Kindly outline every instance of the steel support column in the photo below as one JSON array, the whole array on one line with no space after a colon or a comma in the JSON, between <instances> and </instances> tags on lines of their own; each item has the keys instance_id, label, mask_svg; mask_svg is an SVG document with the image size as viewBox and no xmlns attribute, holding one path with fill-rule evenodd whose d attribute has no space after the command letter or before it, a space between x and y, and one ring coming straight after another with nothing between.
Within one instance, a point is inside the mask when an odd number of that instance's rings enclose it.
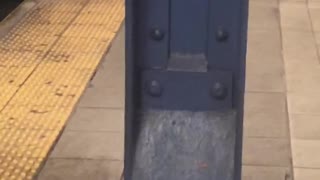
<instances>
[{"instance_id":1,"label":"steel support column","mask_svg":"<svg viewBox=\"0 0 320 180\"><path fill-rule=\"evenodd\" d=\"M247 24L248 0L126 0L126 76L125 171L125 180L241 180L241 163L243 102L245 79L245 64Z\"/></svg>"}]
</instances>

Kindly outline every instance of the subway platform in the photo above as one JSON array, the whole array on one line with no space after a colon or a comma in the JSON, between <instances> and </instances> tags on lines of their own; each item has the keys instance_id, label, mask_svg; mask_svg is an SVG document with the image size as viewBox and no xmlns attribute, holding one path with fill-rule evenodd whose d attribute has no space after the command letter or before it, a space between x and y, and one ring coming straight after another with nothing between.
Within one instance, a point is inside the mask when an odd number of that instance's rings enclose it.
<instances>
[{"instance_id":1,"label":"subway platform","mask_svg":"<svg viewBox=\"0 0 320 180\"><path fill-rule=\"evenodd\" d=\"M124 2L119 0L38 0L14 26L2 34L0 41L0 89L0 179L77 180L120 180L123 168L124 138L124 30L123 22L124 14ZM251 0L248 33L247 78L245 101L243 163L243 180L320 180L320 108L320 56L320 0Z\"/></svg>"}]
</instances>

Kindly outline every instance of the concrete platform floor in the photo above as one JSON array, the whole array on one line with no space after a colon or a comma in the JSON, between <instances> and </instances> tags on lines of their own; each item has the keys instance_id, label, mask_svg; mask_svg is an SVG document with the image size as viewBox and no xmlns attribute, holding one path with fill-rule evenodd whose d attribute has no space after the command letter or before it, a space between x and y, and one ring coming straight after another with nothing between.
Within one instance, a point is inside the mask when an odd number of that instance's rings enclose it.
<instances>
[{"instance_id":1,"label":"concrete platform floor","mask_svg":"<svg viewBox=\"0 0 320 180\"><path fill-rule=\"evenodd\" d=\"M245 111L245 121L243 163L243 180L320 180L320 175L320 127L320 98L319 94L320 86L320 68L319 64L320 36L320 0L250 0L249 35L247 61L247 77ZM96 75L81 100L66 128L39 175L38 180L58 180L106 179L115 180L120 178L123 165L123 140L124 124L123 120L124 104L124 36L122 27L109 52L104 59Z\"/></svg>"},{"instance_id":2,"label":"concrete platform floor","mask_svg":"<svg viewBox=\"0 0 320 180\"><path fill-rule=\"evenodd\" d=\"M111 48L104 59L86 91L82 97L58 142L49 157L44 167L40 173L37 179L44 180L119 180L123 169L124 139L124 47L124 28L121 28L113 43Z\"/></svg>"}]
</instances>

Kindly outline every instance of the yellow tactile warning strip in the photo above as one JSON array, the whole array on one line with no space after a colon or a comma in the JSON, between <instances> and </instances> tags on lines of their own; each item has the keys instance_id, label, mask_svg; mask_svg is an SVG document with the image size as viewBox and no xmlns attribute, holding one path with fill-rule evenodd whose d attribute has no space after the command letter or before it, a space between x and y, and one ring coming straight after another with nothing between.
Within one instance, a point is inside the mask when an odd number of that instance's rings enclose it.
<instances>
[{"instance_id":1,"label":"yellow tactile warning strip","mask_svg":"<svg viewBox=\"0 0 320 180\"><path fill-rule=\"evenodd\" d=\"M32 179L49 151L66 122L74 106L82 93L114 36L124 18L124 0L41 0L6 36L0 39L0 169L0 179L6 180L15 179Z\"/></svg>"}]
</instances>

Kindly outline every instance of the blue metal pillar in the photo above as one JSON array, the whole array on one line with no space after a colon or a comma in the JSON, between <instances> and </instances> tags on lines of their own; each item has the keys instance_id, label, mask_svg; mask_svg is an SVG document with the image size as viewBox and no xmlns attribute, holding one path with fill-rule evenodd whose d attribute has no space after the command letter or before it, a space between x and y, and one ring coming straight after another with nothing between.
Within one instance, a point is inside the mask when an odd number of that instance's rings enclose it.
<instances>
[{"instance_id":1,"label":"blue metal pillar","mask_svg":"<svg viewBox=\"0 0 320 180\"><path fill-rule=\"evenodd\" d=\"M126 78L125 171L125 180L241 180L241 164L243 103L245 79L245 65L247 26L248 0L126 0Z\"/></svg>"}]
</instances>

